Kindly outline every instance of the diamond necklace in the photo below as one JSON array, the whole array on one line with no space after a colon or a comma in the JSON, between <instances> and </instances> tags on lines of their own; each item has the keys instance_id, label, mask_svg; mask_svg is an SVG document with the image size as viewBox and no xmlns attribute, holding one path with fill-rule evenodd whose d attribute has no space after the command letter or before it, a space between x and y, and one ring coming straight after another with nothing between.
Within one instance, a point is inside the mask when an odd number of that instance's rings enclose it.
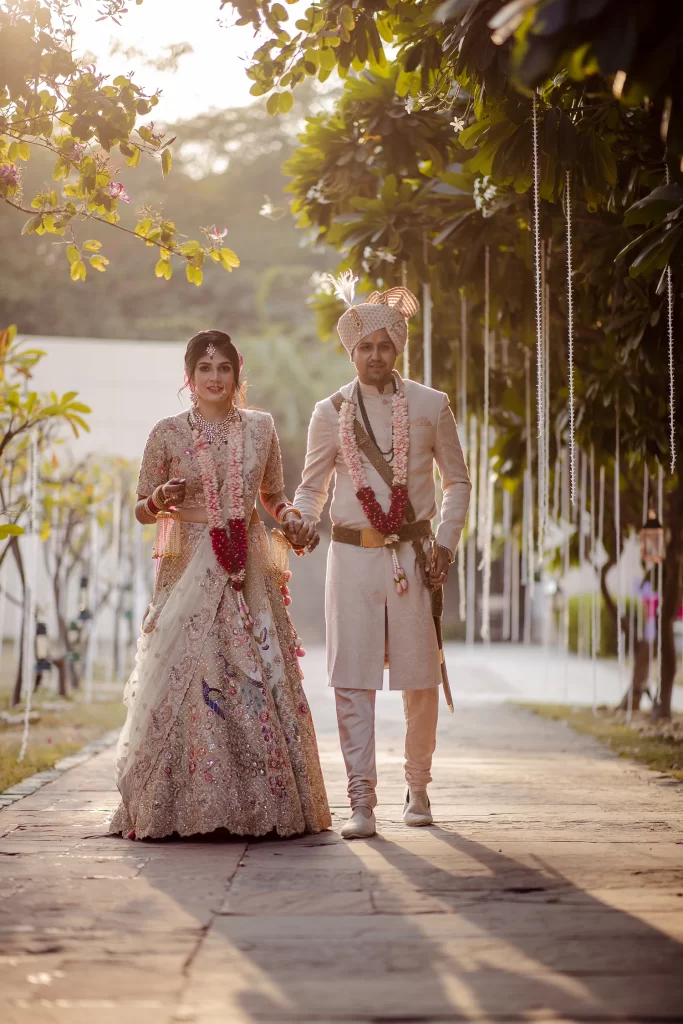
<instances>
[{"instance_id":1,"label":"diamond necklace","mask_svg":"<svg viewBox=\"0 0 683 1024\"><path fill-rule=\"evenodd\" d=\"M229 426L235 415L240 413L233 407L227 417L220 421L212 421L206 420L195 408L190 414L190 424L201 432L209 443L225 443L228 439Z\"/></svg>"}]
</instances>

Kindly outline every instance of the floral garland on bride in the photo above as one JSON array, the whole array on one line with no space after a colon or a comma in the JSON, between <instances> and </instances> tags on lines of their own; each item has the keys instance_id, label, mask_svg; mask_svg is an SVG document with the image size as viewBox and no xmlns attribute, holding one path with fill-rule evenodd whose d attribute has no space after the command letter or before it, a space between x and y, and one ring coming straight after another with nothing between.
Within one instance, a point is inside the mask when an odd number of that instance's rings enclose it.
<instances>
[{"instance_id":1,"label":"floral garland on bride","mask_svg":"<svg viewBox=\"0 0 683 1024\"><path fill-rule=\"evenodd\" d=\"M213 455L209 443L196 424L192 424L192 432L202 480L209 532L216 559L226 572L237 597L239 612L247 627L254 625L242 591L246 577L247 539L244 504L243 466L245 433L243 419L237 412L232 416L227 429L228 467L228 485L227 524L224 524Z\"/></svg>"},{"instance_id":2,"label":"floral garland on bride","mask_svg":"<svg viewBox=\"0 0 683 1024\"><path fill-rule=\"evenodd\" d=\"M352 480L355 492L371 525L385 537L385 545L391 548L394 584L397 593L401 594L408 589L408 581L405 572L398 562L396 547L399 541L398 531L402 525L408 500L407 478L409 442L408 405L404 392L399 388L392 397L392 434L394 454L390 509L385 513L380 505L373 488L369 486L367 476L355 435L356 402L351 399L343 402L339 416L341 450Z\"/></svg>"}]
</instances>

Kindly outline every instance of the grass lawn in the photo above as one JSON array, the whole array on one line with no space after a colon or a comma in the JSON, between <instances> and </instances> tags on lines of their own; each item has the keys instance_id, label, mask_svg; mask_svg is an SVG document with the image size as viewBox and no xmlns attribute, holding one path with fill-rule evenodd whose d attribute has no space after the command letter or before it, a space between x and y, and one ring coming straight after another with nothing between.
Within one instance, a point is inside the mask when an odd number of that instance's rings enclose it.
<instances>
[{"instance_id":1,"label":"grass lawn","mask_svg":"<svg viewBox=\"0 0 683 1024\"><path fill-rule=\"evenodd\" d=\"M19 782L28 776L51 767L62 758L74 753L87 744L111 730L120 728L124 721L125 709L121 700L87 704L75 701L69 702L67 707L56 710L43 709L38 705L40 720L31 724L27 753L23 762L16 761L21 747L22 725L8 725L0 720L0 792Z\"/></svg>"},{"instance_id":2,"label":"grass lawn","mask_svg":"<svg viewBox=\"0 0 683 1024\"><path fill-rule=\"evenodd\" d=\"M626 723L626 713L603 707L598 708L596 714L589 708L544 704L522 704L545 719L565 722L579 733L592 736L609 747L621 757L636 761L655 771L663 772L683 781L683 715L674 715L670 722L653 723L648 713L634 713L630 724Z\"/></svg>"}]
</instances>

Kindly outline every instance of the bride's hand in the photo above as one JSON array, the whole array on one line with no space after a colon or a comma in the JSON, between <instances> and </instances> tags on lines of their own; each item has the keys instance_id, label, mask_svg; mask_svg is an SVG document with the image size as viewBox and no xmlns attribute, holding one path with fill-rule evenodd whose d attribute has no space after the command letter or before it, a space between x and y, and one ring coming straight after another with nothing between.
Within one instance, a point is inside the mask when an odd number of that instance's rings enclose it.
<instances>
[{"instance_id":1,"label":"bride's hand","mask_svg":"<svg viewBox=\"0 0 683 1024\"><path fill-rule=\"evenodd\" d=\"M167 505L177 506L182 505L185 499L186 487L186 480L183 478L172 478L164 484L162 488L162 494Z\"/></svg>"}]
</instances>

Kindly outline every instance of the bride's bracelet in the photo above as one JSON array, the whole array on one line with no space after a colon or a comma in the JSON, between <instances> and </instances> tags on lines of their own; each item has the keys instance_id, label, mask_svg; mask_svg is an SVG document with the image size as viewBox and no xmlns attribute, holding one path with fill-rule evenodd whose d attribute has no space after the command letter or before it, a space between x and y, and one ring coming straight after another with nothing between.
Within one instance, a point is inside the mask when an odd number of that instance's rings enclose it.
<instances>
[{"instance_id":1,"label":"bride's bracelet","mask_svg":"<svg viewBox=\"0 0 683 1024\"><path fill-rule=\"evenodd\" d=\"M301 512L289 501L286 501L281 503L276 507L274 517L280 525L284 525L287 516L291 513L298 519L302 518Z\"/></svg>"}]
</instances>

